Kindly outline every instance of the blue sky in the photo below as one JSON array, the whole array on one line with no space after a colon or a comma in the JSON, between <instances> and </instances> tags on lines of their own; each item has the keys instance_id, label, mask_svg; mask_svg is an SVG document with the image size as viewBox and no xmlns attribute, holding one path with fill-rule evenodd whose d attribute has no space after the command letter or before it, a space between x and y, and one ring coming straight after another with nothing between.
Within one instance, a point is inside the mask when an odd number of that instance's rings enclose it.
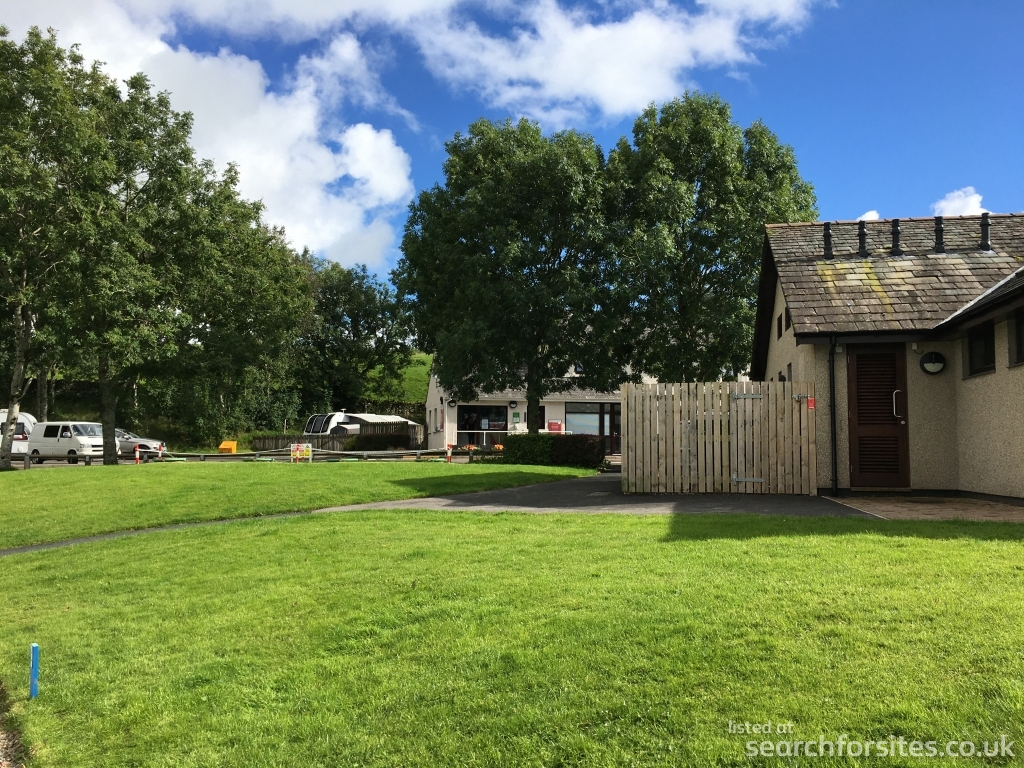
<instances>
[{"instance_id":1,"label":"blue sky","mask_svg":"<svg viewBox=\"0 0 1024 768\"><path fill-rule=\"evenodd\" d=\"M295 243L345 263L364 262L383 275L394 263L407 205L415 193L441 180L444 141L477 118L532 117L549 130L570 127L591 133L607 149L630 130L633 119L646 102L666 100L688 88L717 92L729 102L742 125L759 118L795 149L803 176L815 185L822 218L851 219L873 211L883 217L1024 210L1024 153L1023 4L1016 2L745 0L593 0L68 0L0 1L1 19L19 38L30 24L56 27L63 43L80 42L86 57L104 60L112 73L125 77L140 68L196 118L195 145L203 156L240 163L244 193L265 200L268 220L284 225Z\"/></svg>"}]
</instances>

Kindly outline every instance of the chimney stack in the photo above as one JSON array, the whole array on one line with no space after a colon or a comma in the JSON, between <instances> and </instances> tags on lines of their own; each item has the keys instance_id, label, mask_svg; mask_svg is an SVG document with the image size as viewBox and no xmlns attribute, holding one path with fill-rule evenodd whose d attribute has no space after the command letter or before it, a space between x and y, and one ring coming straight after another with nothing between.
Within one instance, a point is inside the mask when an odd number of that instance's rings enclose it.
<instances>
[{"instance_id":1,"label":"chimney stack","mask_svg":"<svg viewBox=\"0 0 1024 768\"><path fill-rule=\"evenodd\" d=\"M944 238L943 216L935 216L935 242L934 249L935 253L945 253Z\"/></svg>"},{"instance_id":2,"label":"chimney stack","mask_svg":"<svg viewBox=\"0 0 1024 768\"><path fill-rule=\"evenodd\" d=\"M823 225L824 241L824 259L833 259L833 245L831 223L826 221Z\"/></svg>"},{"instance_id":3,"label":"chimney stack","mask_svg":"<svg viewBox=\"0 0 1024 768\"><path fill-rule=\"evenodd\" d=\"M986 251L992 251L990 237L990 220L988 211L981 214L981 250Z\"/></svg>"},{"instance_id":4,"label":"chimney stack","mask_svg":"<svg viewBox=\"0 0 1024 768\"><path fill-rule=\"evenodd\" d=\"M892 256L901 256L903 253L900 247L900 235L901 231L899 225L900 219L892 219Z\"/></svg>"},{"instance_id":5,"label":"chimney stack","mask_svg":"<svg viewBox=\"0 0 1024 768\"><path fill-rule=\"evenodd\" d=\"M859 220L858 225L859 256L864 257L868 257L867 242L867 225L865 220Z\"/></svg>"}]
</instances>

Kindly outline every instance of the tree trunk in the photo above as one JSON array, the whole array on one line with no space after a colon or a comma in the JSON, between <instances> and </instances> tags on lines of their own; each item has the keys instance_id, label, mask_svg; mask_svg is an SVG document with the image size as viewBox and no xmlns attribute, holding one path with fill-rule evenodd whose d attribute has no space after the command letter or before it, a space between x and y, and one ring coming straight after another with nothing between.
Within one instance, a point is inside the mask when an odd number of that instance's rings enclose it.
<instances>
[{"instance_id":1,"label":"tree trunk","mask_svg":"<svg viewBox=\"0 0 1024 768\"><path fill-rule=\"evenodd\" d=\"M542 427L540 415L540 398L535 393L528 389L527 394L527 420L528 432L531 434L537 434Z\"/></svg>"},{"instance_id":2,"label":"tree trunk","mask_svg":"<svg viewBox=\"0 0 1024 768\"><path fill-rule=\"evenodd\" d=\"M0 446L0 470L9 470L13 468L11 463L13 443L21 401L26 392L25 379L28 353L31 345L33 329L33 319L28 307L22 304L15 313L16 356L12 374L10 394L6 420Z\"/></svg>"},{"instance_id":3,"label":"tree trunk","mask_svg":"<svg viewBox=\"0 0 1024 768\"><path fill-rule=\"evenodd\" d=\"M116 412L117 402L116 385L110 374L109 357L107 351L101 351L98 363L98 374L100 391L101 411L101 420L103 432L103 465L116 465L118 461L118 445L115 432L116 424Z\"/></svg>"},{"instance_id":4,"label":"tree trunk","mask_svg":"<svg viewBox=\"0 0 1024 768\"><path fill-rule=\"evenodd\" d=\"M527 426L529 434L536 434L544 427L541 420L540 409L541 390L540 383L527 369L527 390L526 394L527 406Z\"/></svg>"},{"instance_id":5,"label":"tree trunk","mask_svg":"<svg viewBox=\"0 0 1024 768\"><path fill-rule=\"evenodd\" d=\"M37 390L36 393L37 398L36 411L35 415L38 421L43 422L48 421L49 399L49 393L48 366L41 365L38 372L38 377L36 381Z\"/></svg>"}]
</instances>

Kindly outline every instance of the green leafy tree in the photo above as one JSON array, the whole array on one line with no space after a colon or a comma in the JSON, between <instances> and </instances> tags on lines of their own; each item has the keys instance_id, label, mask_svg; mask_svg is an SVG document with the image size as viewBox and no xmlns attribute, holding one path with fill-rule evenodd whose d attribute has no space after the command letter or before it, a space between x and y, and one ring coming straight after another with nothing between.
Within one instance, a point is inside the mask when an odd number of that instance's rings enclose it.
<instances>
[{"instance_id":1,"label":"green leafy tree","mask_svg":"<svg viewBox=\"0 0 1024 768\"><path fill-rule=\"evenodd\" d=\"M115 82L108 82L97 105L100 130L106 145L106 173L102 190L95 195L90 228L82 239L79 277L80 285L77 324L84 336L84 344L95 360L100 392L100 414L104 435L104 464L116 464L118 448L114 433L118 399L139 369L154 359L175 354L175 331L182 321L175 289L180 283L175 250L160 246L180 228L196 163L188 142L192 116L172 110L167 93L154 94L146 77L140 74L126 81L124 96Z\"/></svg>"},{"instance_id":2,"label":"green leafy tree","mask_svg":"<svg viewBox=\"0 0 1024 768\"><path fill-rule=\"evenodd\" d=\"M262 220L263 204L245 200L238 194L238 171L233 165L219 178L210 163L204 163L192 173L191 189L180 203L176 226L162 233L159 247L171 256L176 323L168 345L174 355L158 355L134 371L132 407L123 410L134 423L168 422L187 440L207 444L246 429L276 427L297 417L299 402L294 373L300 358L296 340L312 326L312 259L291 249L282 230L267 226Z\"/></svg>"},{"instance_id":3,"label":"green leafy tree","mask_svg":"<svg viewBox=\"0 0 1024 768\"><path fill-rule=\"evenodd\" d=\"M60 49L52 32L45 36L36 28L30 30L21 46L7 39L7 29L0 26L0 303L6 308L11 379L7 418L0 447L0 469L10 469L13 432L21 404L31 382L30 371L39 351L38 338L40 328L67 318L66 308L75 292L76 238L83 228L83 213L105 159L91 108L103 79L96 68L86 69L76 52Z\"/></svg>"},{"instance_id":4,"label":"green leafy tree","mask_svg":"<svg viewBox=\"0 0 1024 768\"><path fill-rule=\"evenodd\" d=\"M652 105L635 121L632 145L623 138L609 156L608 218L613 223L607 245L614 251L614 322L602 325L608 348L631 362L634 369L667 381L697 381L736 377L748 367L764 224L813 219L818 215L813 188L799 176L793 150L784 144L760 121L743 131L732 119L728 104L713 95L689 94L657 108Z\"/></svg>"},{"instance_id":5,"label":"green leafy tree","mask_svg":"<svg viewBox=\"0 0 1024 768\"><path fill-rule=\"evenodd\" d=\"M600 314L605 280L601 250L604 233L602 197L604 167L603 154L592 138L570 130L545 137L537 124L526 121L501 123L479 120L446 144L445 184L423 192L411 206L394 281L412 303L414 324L421 348L432 353L439 384L460 399L472 399L478 392L525 388L529 430L539 429L539 401L546 395L578 385L600 386L620 374L596 345L595 320ZM576 364L583 364L584 377L566 378Z\"/></svg>"},{"instance_id":6,"label":"green leafy tree","mask_svg":"<svg viewBox=\"0 0 1024 768\"><path fill-rule=\"evenodd\" d=\"M303 400L307 411L356 409L370 384L379 392L395 388L411 358L411 333L407 306L399 301L393 288L369 275L365 266L346 268L338 264L321 261L317 263L313 278L315 305L313 326L302 341L302 376Z\"/></svg>"}]
</instances>

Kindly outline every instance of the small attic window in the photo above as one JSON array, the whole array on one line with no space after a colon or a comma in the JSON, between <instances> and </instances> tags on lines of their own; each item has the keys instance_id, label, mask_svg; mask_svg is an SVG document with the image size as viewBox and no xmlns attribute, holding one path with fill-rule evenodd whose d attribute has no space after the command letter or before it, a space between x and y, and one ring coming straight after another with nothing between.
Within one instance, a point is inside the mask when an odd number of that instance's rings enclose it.
<instances>
[{"instance_id":1,"label":"small attic window","mask_svg":"<svg viewBox=\"0 0 1024 768\"><path fill-rule=\"evenodd\" d=\"M781 339L783 332L783 316L784 315L780 314L777 319L777 338Z\"/></svg>"},{"instance_id":2,"label":"small attic window","mask_svg":"<svg viewBox=\"0 0 1024 768\"><path fill-rule=\"evenodd\" d=\"M789 330L792 324L792 321L790 311L787 306L784 313L785 322L784 324L785 330Z\"/></svg>"}]
</instances>

